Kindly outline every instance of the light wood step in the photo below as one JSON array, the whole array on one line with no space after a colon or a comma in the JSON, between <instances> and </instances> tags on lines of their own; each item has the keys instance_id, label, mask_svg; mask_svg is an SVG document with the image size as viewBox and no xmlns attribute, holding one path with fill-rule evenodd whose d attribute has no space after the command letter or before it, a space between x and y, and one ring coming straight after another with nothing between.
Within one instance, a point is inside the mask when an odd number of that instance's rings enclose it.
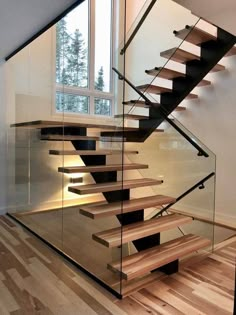
<instances>
[{"instance_id":1,"label":"light wood step","mask_svg":"<svg viewBox=\"0 0 236 315\"><path fill-rule=\"evenodd\" d=\"M199 46L203 43L211 40L216 41L217 39L217 37L195 26L194 28L191 26L185 25L187 26L183 29L179 31L174 31L175 36L192 44ZM226 57L236 55L236 48L235 46L230 49L230 51L224 56Z\"/></svg>"},{"instance_id":2,"label":"light wood step","mask_svg":"<svg viewBox=\"0 0 236 315\"><path fill-rule=\"evenodd\" d=\"M132 120L138 120L147 119L150 117L142 115L128 114L123 114L125 115L121 114L117 114L119 115L115 115L115 118L122 118Z\"/></svg>"},{"instance_id":3,"label":"light wood step","mask_svg":"<svg viewBox=\"0 0 236 315\"><path fill-rule=\"evenodd\" d=\"M132 212L140 209L144 209L152 207L155 207L167 204L173 203L177 200L172 197L161 195L157 195L155 196L151 196L134 199L116 202L109 203L105 205L101 205L93 204L88 206L86 205L80 207L80 213L90 218L95 219L103 218L109 216L121 214L121 212L124 213Z\"/></svg>"},{"instance_id":4,"label":"light wood step","mask_svg":"<svg viewBox=\"0 0 236 315\"><path fill-rule=\"evenodd\" d=\"M138 106L135 105L135 100L134 101L126 102L122 103L125 105L128 105L129 106L133 104L134 107L137 107L150 108L150 106L146 105L145 102L142 104L138 104ZM177 107L173 110L176 111L182 111L186 110L186 107L180 106ZM155 104L157 105L161 105L157 103L155 103L154 105L155 107ZM129 104L131 103L129 102L134 102L134 103Z\"/></svg>"},{"instance_id":5,"label":"light wood step","mask_svg":"<svg viewBox=\"0 0 236 315\"><path fill-rule=\"evenodd\" d=\"M185 64L187 62L193 60L200 60L200 56L197 55L184 50L180 48L174 48L161 52L161 54L160 55L165 58L181 63ZM215 72L225 70L225 67L222 65L218 64L212 68L210 72Z\"/></svg>"},{"instance_id":6,"label":"light wood step","mask_svg":"<svg viewBox=\"0 0 236 315\"><path fill-rule=\"evenodd\" d=\"M138 154L138 151L127 150L121 151L123 150L49 150L49 154L52 155L65 155L69 156L76 155L82 156L91 155L111 155L134 154Z\"/></svg>"},{"instance_id":7,"label":"light wood step","mask_svg":"<svg viewBox=\"0 0 236 315\"><path fill-rule=\"evenodd\" d=\"M120 259L119 261L108 264L108 269L117 273L121 274L122 278L128 280L147 274L147 273L182 257L200 249L209 246L211 242L209 240L202 237L190 234L165 243L154 247L134 254L130 256L124 257L122 260L122 270L120 270L121 266Z\"/></svg>"},{"instance_id":8,"label":"light wood step","mask_svg":"<svg viewBox=\"0 0 236 315\"><path fill-rule=\"evenodd\" d=\"M194 29L192 26L188 26L188 25L183 29L178 31L174 31L175 36L192 44L199 46L203 43L209 41L215 41L217 40L216 36L213 35L195 26Z\"/></svg>"},{"instance_id":9,"label":"light wood step","mask_svg":"<svg viewBox=\"0 0 236 315\"><path fill-rule=\"evenodd\" d=\"M178 106L173 110L177 112L184 111L186 110L186 107L182 106Z\"/></svg>"},{"instance_id":10,"label":"light wood step","mask_svg":"<svg viewBox=\"0 0 236 315\"><path fill-rule=\"evenodd\" d=\"M170 59L177 62L186 64L185 63L192 60L200 60L200 56L197 55L184 50L180 48L175 48L177 47L170 49L162 52L161 51L160 56L166 58L166 59Z\"/></svg>"},{"instance_id":11,"label":"light wood step","mask_svg":"<svg viewBox=\"0 0 236 315\"><path fill-rule=\"evenodd\" d=\"M160 67L156 67L154 68L149 70L145 70L145 72L149 75L153 76L157 77L156 76L169 80L173 80L175 78L181 77L185 77L185 73L179 72L171 69Z\"/></svg>"},{"instance_id":12,"label":"light wood step","mask_svg":"<svg viewBox=\"0 0 236 315\"><path fill-rule=\"evenodd\" d=\"M92 123L76 122L69 122L61 120L59 121L53 121L40 120L36 121L31 121L13 124L12 123L11 127L15 127L20 128L20 127L24 128L35 129L33 128L40 129L54 127L62 127L60 128L69 127L80 127L92 129L112 130L114 130L118 129L122 130L122 127L119 127L115 125L99 124Z\"/></svg>"},{"instance_id":13,"label":"light wood step","mask_svg":"<svg viewBox=\"0 0 236 315\"><path fill-rule=\"evenodd\" d=\"M156 85L149 84L146 84L142 85L135 87L141 91L149 93L158 94L170 92L172 92L172 89L170 88L163 87Z\"/></svg>"},{"instance_id":14,"label":"light wood step","mask_svg":"<svg viewBox=\"0 0 236 315\"><path fill-rule=\"evenodd\" d=\"M41 140L46 140L61 141L65 141L82 140L92 140L96 141L100 140L100 138L96 136L89 136L65 135L41 135Z\"/></svg>"},{"instance_id":15,"label":"light wood step","mask_svg":"<svg viewBox=\"0 0 236 315\"><path fill-rule=\"evenodd\" d=\"M226 57L227 57L231 56L236 55L236 48L234 45L225 56Z\"/></svg>"},{"instance_id":16,"label":"light wood step","mask_svg":"<svg viewBox=\"0 0 236 315\"><path fill-rule=\"evenodd\" d=\"M150 235L175 228L177 227L191 222L193 220L189 217L186 217L182 215L172 214L145 221L133 223L125 226L111 229L94 234L93 235L93 239L107 247L113 247L121 245L121 237L122 239L122 244L128 243L128 242L143 238Z\"/></svg>"},{"instance_id":17,"label":"light wood step","mask_svg":"<svg viewBox=\"0 0 236 315\"><path fill-rule=\"evenodd\" d=\"M169 80L173 80L174 78L185 77L185 74L181 72L176 71L171 69L159 67L155 67L154 69L146 70L145 72L150 75L157 77L163 78ZM199 86L203 86L210 85L211 83L211 82L207 80L203 80L197 85Z\"/></svg>"},{"instance_id":18,"label":"light wood step","mask_svg":"<svg viewBox=\"0 0 236 315\"><path fill-rule=\"evenodd\" d=\"M136 87L140 90L144 92L144 91L148 93L155 94L160 94L165 92L163 91L168 92L172 92L172 89L162 88L160 90L160 87L155 85L154 85L147 84L143 85ZM198 98L198 95L191 93L190 94L189 93L185 99L194 99ZM166 90L163 90L164 89Z\"/></svg>"},{"instance_id":19,"label":"light wood step","mask_svg":"<svg viewBox=\"0 0 236 315\"><path fill-rule=\"evenodd\" d=\"M133 164L118 164L104 165L84 166L76 166L64 167L60 167L58 168L58 172L70 174L75 173L88 173L99 172L118 171L127 170L144 169L148 168L148 165L132 163Z\"/></svg>"},{"instance_id":20,"label":"light wood step","mask_svg":"<svg viewBox=\"0 0 236 315\"><path fill-rule=\"evenodd\" d=\"M88 194L105 192L121 190L149 186L162 184L164 182L161 180L157 180L149 178L143 178L139 179L128 180L113 182L109 182L97 184L92 184L76 186L68 187L69 192L73 192L81 195Z\"/></svg>"}]
</instances>

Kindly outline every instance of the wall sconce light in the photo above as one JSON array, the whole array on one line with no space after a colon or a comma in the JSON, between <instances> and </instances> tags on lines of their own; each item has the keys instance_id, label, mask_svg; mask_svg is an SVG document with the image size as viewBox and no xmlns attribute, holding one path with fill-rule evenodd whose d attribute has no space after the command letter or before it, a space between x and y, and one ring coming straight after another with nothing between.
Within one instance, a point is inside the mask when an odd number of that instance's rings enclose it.
<instances>
[{"instance_id":1,"label":"wall sconce light","mask_svg":"<svg viewBox=\"0 0 236 315\"><path fill-rule=\"evenodd\" d=\"M70 179L70 183L74 183L72 184L78 183L82 183L83 181L83 177L71 177Z\"/></svg>"}]
</instances>

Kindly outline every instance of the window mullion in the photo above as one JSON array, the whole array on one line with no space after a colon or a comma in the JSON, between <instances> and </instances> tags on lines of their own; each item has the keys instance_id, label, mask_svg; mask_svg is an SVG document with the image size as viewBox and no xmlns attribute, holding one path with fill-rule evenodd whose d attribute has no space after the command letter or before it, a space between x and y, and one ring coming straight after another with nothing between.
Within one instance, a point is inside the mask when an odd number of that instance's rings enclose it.
<instances>
[{"instance_id":1,"label":"window mullion","mask_svg":"<svg viewBox=\"0 0 236 315\"><path fill-rule=\"evenodd\" d=\"M90 37L89 62L89 85L91 93L92 95L94 92L95 72L95 1L97 0L90 0ZM94 113L94 97L90 96L90 114L93 115Z\"/></svg>"}]
</instances>

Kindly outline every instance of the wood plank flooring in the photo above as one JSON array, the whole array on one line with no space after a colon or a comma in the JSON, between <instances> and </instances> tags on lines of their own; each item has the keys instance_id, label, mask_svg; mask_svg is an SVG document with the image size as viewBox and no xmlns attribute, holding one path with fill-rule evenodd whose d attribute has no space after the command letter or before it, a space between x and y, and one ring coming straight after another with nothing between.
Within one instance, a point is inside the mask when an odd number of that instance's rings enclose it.
<instances>
[{"instance_id":1,"label":"wood plank flooring","mask_svg":"<svg viewBox=\"0 0 236 315\"><path fill-rule=\"evenodd\" d=\"M7 217L1 216L0 221L0 315L7 315L101 315L157 315L194 314L216 315L233 314L234 275L236 252L236 237L223 242L211 255L197 255L182 263L180 272L171 276L166 276L157 281L139 289L121 301L117 299L79 271L65 261L37 239L17 225Z\"/></svg>"}]
</instances>

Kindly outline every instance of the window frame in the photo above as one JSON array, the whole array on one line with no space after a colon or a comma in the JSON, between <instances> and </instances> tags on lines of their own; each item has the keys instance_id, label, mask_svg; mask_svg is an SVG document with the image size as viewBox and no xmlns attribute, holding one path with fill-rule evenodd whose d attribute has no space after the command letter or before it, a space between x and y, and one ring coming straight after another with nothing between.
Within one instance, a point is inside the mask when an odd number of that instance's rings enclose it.
<instances>
[{"instance_id":1,"label":"window frame","mask_svg":"<svg viewBox=\"0 0 236 315\"><path fill-rule=\"evenodd\" d=\"M110 92L106 92L100 91L95 89L95 2L100 0L88 0L88 66L88 87L83 88L81 87L69 86L57 83L56 82L56 26L53 27L53 56L52 60L54 65L53 69L54 71L53 80L54 78L54 92L52 97L53 115L60 116L77 117L93 117L94 119L103 118L107 119L112 118L115 112L114 106L115 102L114 91L114 76L112 71L112 67L110 67ZM64 112L60 112L56 110L56 92L75 95L88 96L89 100L89 113ZM111 16L110 53L110 65L112 66L114 60L115 54L115 35L114 37L115 31L115 9L114 0L111 0ZM99 98L109 100L111 101L110 116L104 115L95 114L95 98Z\"/></svg>"}]
</instances>

